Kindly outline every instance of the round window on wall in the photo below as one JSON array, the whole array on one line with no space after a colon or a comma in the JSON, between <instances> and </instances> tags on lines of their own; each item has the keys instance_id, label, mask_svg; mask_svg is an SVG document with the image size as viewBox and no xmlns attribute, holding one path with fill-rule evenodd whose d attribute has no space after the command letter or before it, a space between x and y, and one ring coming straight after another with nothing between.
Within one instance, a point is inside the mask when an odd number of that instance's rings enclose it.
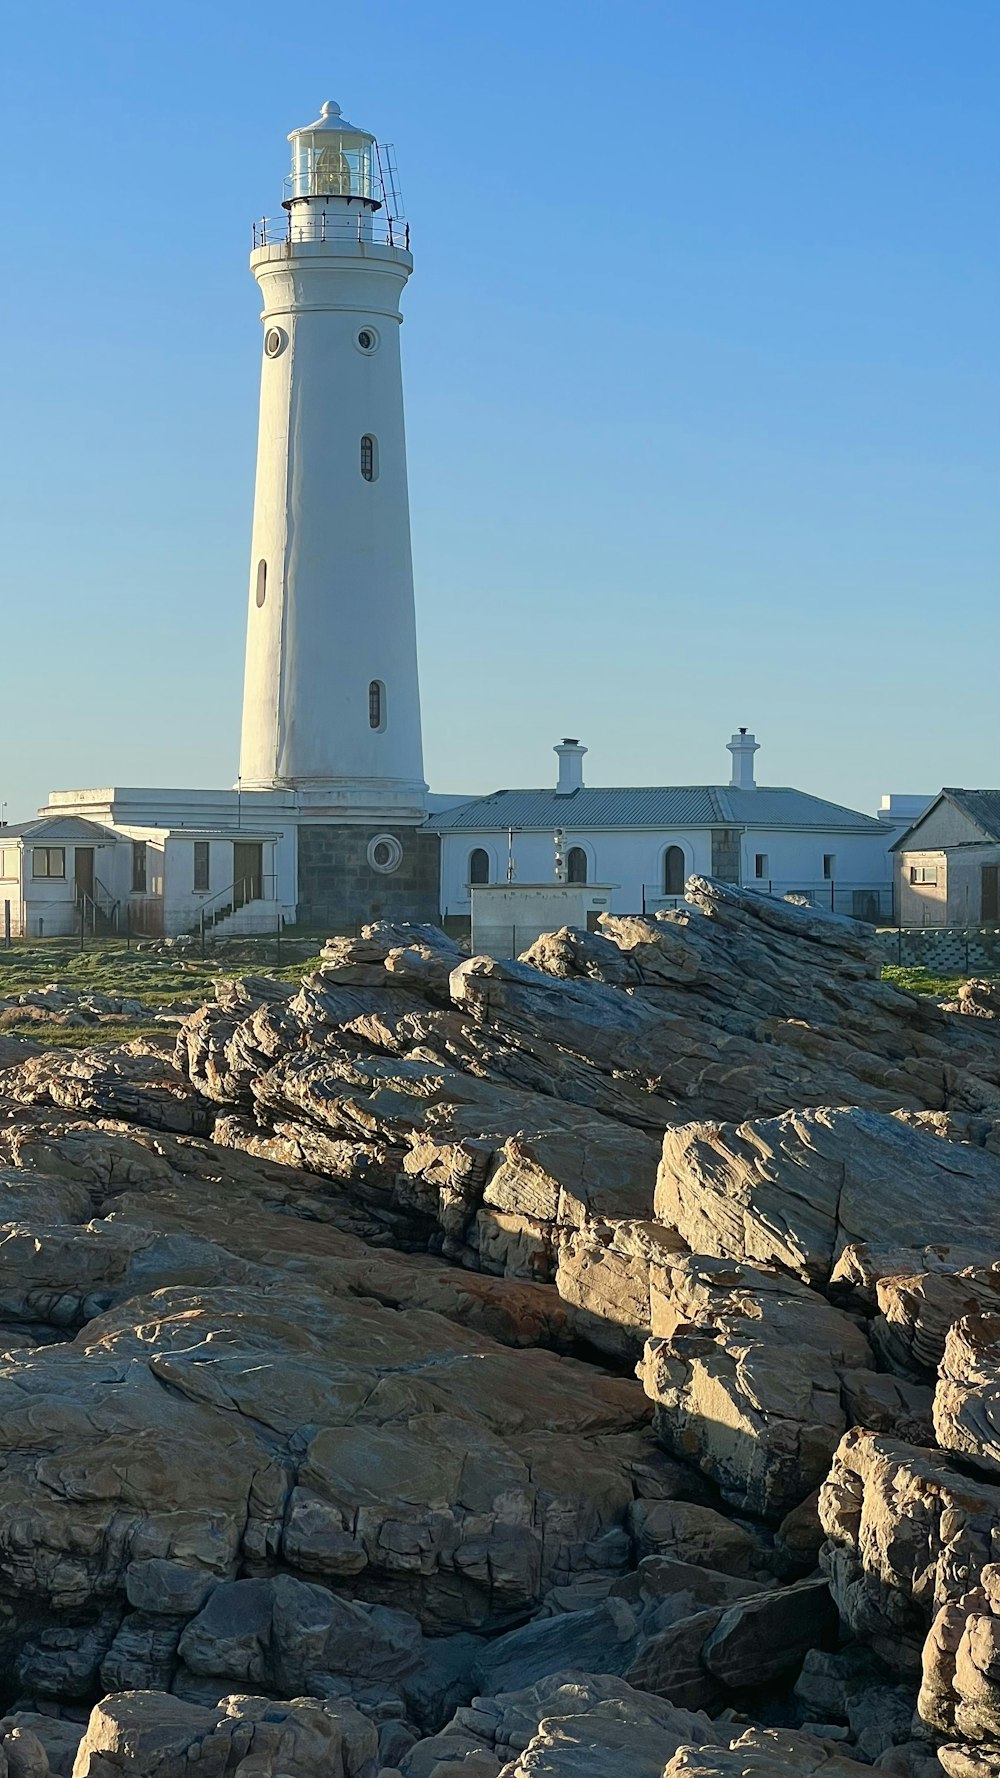
<instances>
[{"instance_id":1,"label":"round window on wall","mask_svg":"<svg viewBox=\"0 0 1000 1778\"><path fill-rule=\"evenodd\" d=\"M397 870L402 861L403 855L402 845L395 836L388 834L380 834L373 837L367 846L367 858L371 867L382 874L391 874Z\"/></svg>"},{"instance_id":2,"label":"round window on wall","mask_svg":"<svg viewBox=\"0 0 1000 1778\"><path fill-rule=\"evenodd\" d=\"M265 332L264 347L267 356L273 358L280 354L286 342L286 336L281 328L271 327Z\"/></svg>"},{"instance_id":3,"label":"round window on wall","mask_svg":"<svg viewBox=\"0 0 1000 1778\"><path fill-rule=\"evenodd\" d=\"M355 340L359 350L366 354L370 354L377 349L379 341L377 332L373 328L367 327L359 330Z\"/></svg>"}]
</instances>

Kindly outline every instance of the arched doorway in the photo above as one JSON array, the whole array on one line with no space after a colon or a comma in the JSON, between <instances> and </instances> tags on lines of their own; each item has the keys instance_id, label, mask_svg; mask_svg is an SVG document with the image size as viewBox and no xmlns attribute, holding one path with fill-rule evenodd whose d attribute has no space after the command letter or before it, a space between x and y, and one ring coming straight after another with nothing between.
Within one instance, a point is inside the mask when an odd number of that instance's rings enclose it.
<instances>
[{"instance_id":1,"label":"arched doorway","mask_svg":"<svg viewBox=\"0 0 1000 1778\"><path fill-rule=\"evenodd\" d=\"M476 848L470 853L468 867L468 880L470 885L488 885L490 880L490 860L487 851L483 848Z\"/></svg>"}]
</instances>

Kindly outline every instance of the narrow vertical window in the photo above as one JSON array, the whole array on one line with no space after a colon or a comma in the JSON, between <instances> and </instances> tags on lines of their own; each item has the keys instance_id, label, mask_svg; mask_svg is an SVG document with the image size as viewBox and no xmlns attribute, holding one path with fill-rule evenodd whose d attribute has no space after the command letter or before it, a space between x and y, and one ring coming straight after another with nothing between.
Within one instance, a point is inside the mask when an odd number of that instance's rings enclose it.
<instances>
[{"instance_id":1,"label":"narrow vertical window","mask_svg":"<svg viewBox=\"0 0 1000 1778\"><path fill-rule=\"evenodd\" d=\"M385 689L382 682L373 679L369 686L369 724L371 729L375 731L383 731L386 725L386 708Z\"/></svg>"},{"instance_id":2,"label":"narrow vertical window","mask_svg":"<svg viewBox=\"0 0 1000 1778\"><path fill-rule=\"evenodd\" d=\"M490 878L490 860L487 851L483 848L476 848L470 853L469 862L469 885L488 885Z\"/></svg>"},{"instance_id":3,"label":"narrow vertical window","mask_svg":"<svg viewBox=\"0 0 1000 1778\"><path fill-rule=\"evenodd\" d=\"M834 880L836 873L836 855L828 854L823 855L823 871L824 879L829 880Z\"/></svg>"},{"instance_id":4,"label":"narrow vertical window","mask_svg":"<svg viewBox=\"0 0 1000 1778\"><path fill-rule=\"evenodd\" d=\"M267 564L265 559L260 559L257 566L255 598L257 608L263 607L266 597Z\"/></svg>"},{"instance_id":5,"label":"narrow vertical window","mask_svg":"<svg viewBox=\"0 0 1000 1778\"><path fill-rule=\"evenodd\" d=\"M570 847L567 857L567 874L568 882L572 884L586 884L588 880L588 860L586 852L581 846Z\"/></svg>"},{"instance_id":6,"label":"narrow vertical window","mask_svg":"<svg viewBox=\"0 0 1000 1778\"><path fill-rule=\"evenodd\" d=\"M664 857L664 894L671 897L683 895L685 879L685 862L683 850L677 845L667 847Z\"/></svg>"},{"instance_id":7,"label":"narrow vertical window","mask_svg":"<svg viewBox=\"0 0 1000 1778\"><path fill-rule=\"evenodd\" d=\"M145 893L147 886L147 845L145 841L134 841L132 845L132 893Z\"/></svg>"},{"instance_id":8,"label":"narrow vertical window","mask_svg":"<svg viewBox=\"0 0 1000 1778\"><path fill-rule=\"evenodd\" d=\"M376 480L378 474L377 447L375 438L371 435L365 435L361 437L360 450L360 468L363 479L370 482Z\"/></svg>"},{"instance_id":9,"label":"narrow vertical window","mask_svg":"<svg viewBox=\"0 0 1000 1778\"><path fill-rule=\"evenodd\" d=\"M769 859L767 854L755 854L755 878L759 880L769 879Z\"/></svg>"},{"instance_id":10,"label":"narrow vertical window","mask_svg":"<svg viewBox=\"0 0 1000 1778\"><path fill-rule=\"evenodd\" d=\"M193 846L193 892L208 892L210 884L210 843L206 841L194 841Z\"/></svg>"}]
</instances>

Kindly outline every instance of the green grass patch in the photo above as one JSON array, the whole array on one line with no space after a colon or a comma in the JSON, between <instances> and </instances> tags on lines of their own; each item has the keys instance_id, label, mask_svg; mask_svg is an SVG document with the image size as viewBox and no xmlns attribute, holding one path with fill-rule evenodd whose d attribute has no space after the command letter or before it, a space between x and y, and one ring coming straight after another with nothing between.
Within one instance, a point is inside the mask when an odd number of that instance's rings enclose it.
<instances>
[{"instance_id":1,"label":"green grass patch","mask_svg":"<svg viewBox=\"0 0 1000 1778\"><path fill-rule=\"evenodd\" d=\"M90 945L83 951L74 939L16 939L9 950L0 948L0 999L8 999L54 983L79 994L118 994L153 1008L178 1008L210 999L218 976L266 976L294 983L319 964L314 941L283 941L280 954L273 938L232 940L202 957L170 951L136 951L127 947L124 938ZM62 1026L56 1022L33 1021L25 1007L25 1021L12 1021L4 1026L6 1034L34 1038L42 1044L84 1045L88 1042L124 1042L118 1034L143 1035L165 1028L154 1024Z\"/></svg>"},{"instance_id":2,"label":"green grass patch","mask_svg":"<svg viewBox=\"0 0 1000 1778\"><path fill-rule=\"evenodd\" d=\"M883 967L883 979L900 988L936 998L957 998L959 988L968 977L961 975L941 975L920 967L890 966Z\"/></svg>"}]
</instances>

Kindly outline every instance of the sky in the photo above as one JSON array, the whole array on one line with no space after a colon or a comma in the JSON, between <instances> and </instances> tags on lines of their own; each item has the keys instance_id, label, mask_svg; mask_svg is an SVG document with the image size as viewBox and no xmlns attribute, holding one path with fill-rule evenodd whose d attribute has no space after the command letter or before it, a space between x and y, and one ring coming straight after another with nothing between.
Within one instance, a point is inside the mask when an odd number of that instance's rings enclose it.
<instances>
[{"instance_id":1,"label":"sky","mask_svg":"<svg viewBox=\"0 0 1000 1778\"><path fill-rule=\"evenodd\" d=\"M1000 6L987 0L509 0L501 7L433 0L278 10L263 1L7 0L0 131L5 179L3 425L0 429L0 814L23 819L54 789L90 785L230 785L236 780L260 352L258 293L247 268L251 219L278 210L291 130L312 120L327 97L396 148L416 266L404 299L403 351L427 774L435 792L554 783L553 744L565 733L584 739L591 784L727 782L732 730L756 731L758 776L870 810L882 792L1000 785L996 682L1000 640Z\"/></svg>"}]
</instances>

